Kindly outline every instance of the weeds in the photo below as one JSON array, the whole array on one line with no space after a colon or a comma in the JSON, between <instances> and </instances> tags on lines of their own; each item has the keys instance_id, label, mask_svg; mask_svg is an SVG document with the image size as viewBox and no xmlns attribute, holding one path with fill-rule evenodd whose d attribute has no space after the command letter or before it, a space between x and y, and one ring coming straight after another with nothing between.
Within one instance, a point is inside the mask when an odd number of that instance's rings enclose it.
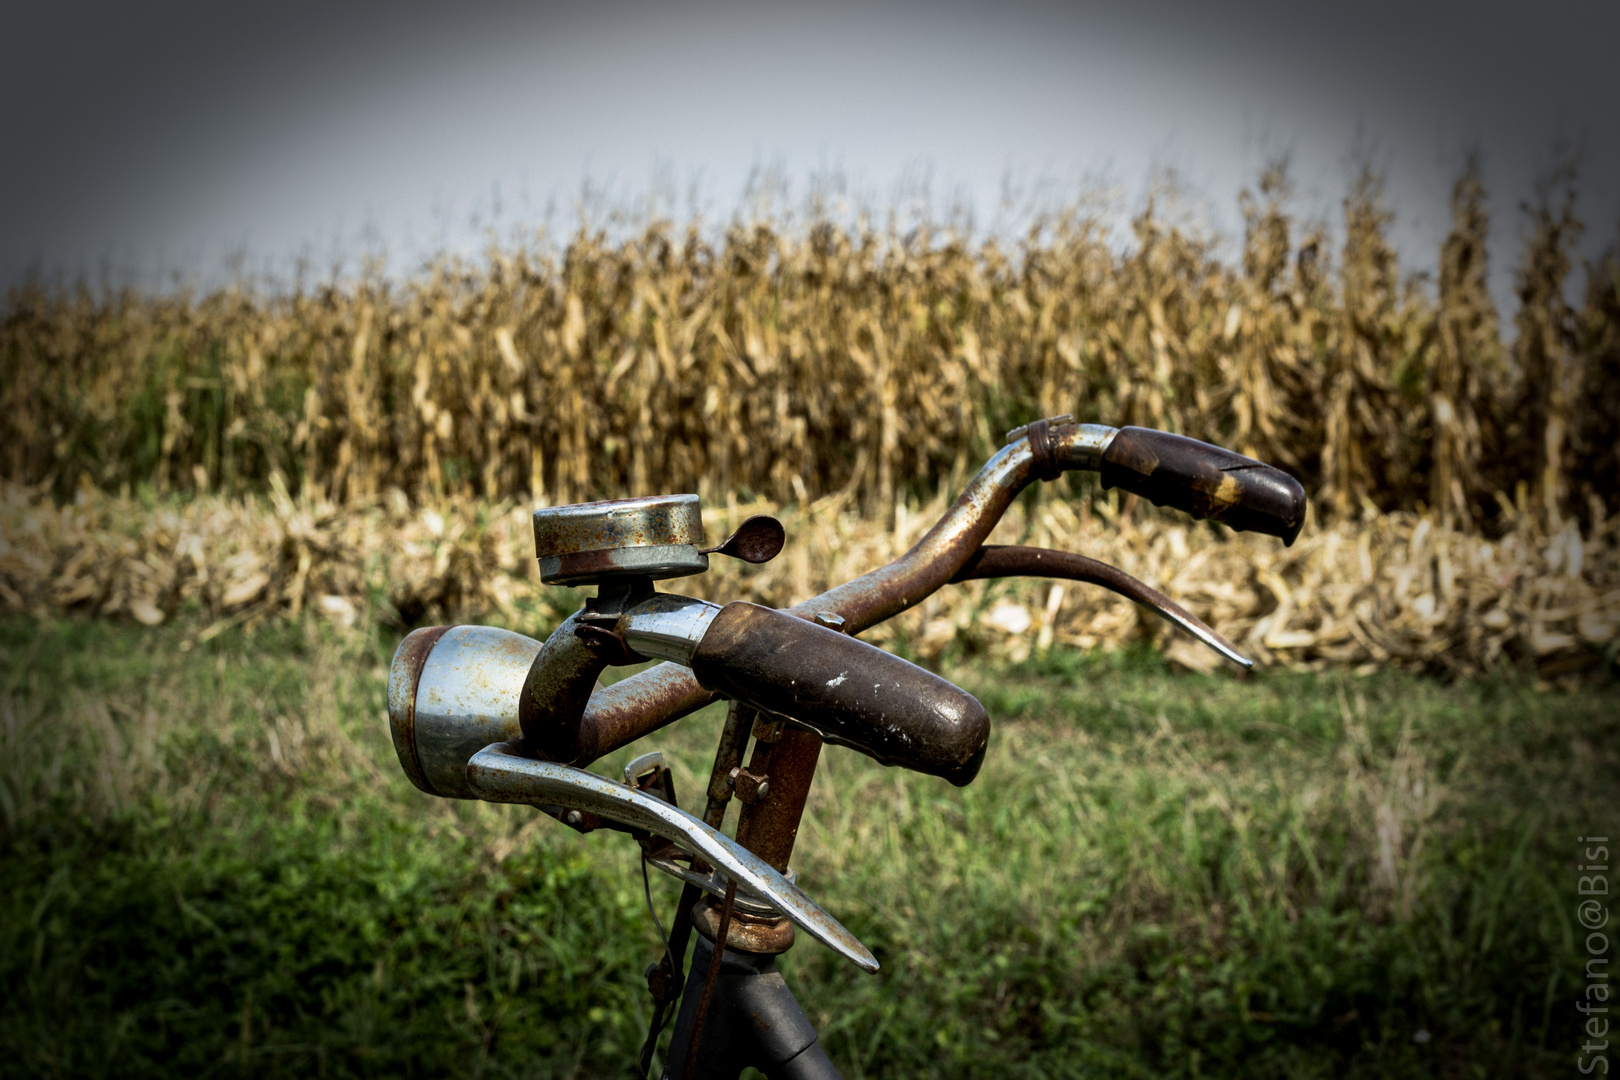
<instances>
[{"instance_id":1,"label":"weeds","mask_svg":"<svg viewBox=\"0 0 1620 1080\"><path fill-rule=\"evenodd\" d=\"M1313 1075L1554 1074L1576 1027L1556 1003L1576 968L1559 912L1568 908L1565 836L1612 815L1607 787L1620 743L1606 685L1545 693L1511 675L1448 686L1394 672L1367 677L1276 674L1245 680L1171 673L1150 650L1090 655L1059 647L1043 658L952 667L997 721L983 775L963 790L829 750L812 793L796 864L805 887L877 951L884 971L866 977L804 942L785 961L786 974L846 1075ZM384 721L383 666L392 638L361 623L346 632L306 618L177 650L193 628L126 629L98 621L0 621L6 671L33 670L3 688L9 807L2 839L0 1049L25 1072L44 1075L309 1074L599 1075L621 1069L637 1049L647 1010L639 973L657 949L630 846L609 835L576 836L522 808L433 800L413 790L395 767ZM683 791L699 790L720 721L711 710L660 734ZM595 766L610 775L638 746ZM664 881L654 896L667 908L677 889Z\"/></svg>"}]
</instances>

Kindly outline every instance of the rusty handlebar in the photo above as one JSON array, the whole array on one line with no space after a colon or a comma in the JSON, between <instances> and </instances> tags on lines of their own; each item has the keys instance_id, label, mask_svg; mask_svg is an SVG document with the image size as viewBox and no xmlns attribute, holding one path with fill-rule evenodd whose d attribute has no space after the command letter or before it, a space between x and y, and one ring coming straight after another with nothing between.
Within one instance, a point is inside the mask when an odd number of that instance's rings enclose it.
<instances>
[{"instance_id":1,"label":"rusty handlebar","mask_svg":"<svg viewBox=\"0 0 1620 1080\"><path fill-rule=\"evenodd\" d=\"M945 514L910 550L893 562L785 610L804 621L826 612L843 619L845 632L854 635L913 606L954 579L973 558L1014 499L1031 481L1053 479L1069 470L1101 471L1105 485L1118 486L1154 501L1243 530L1261 531L1292 543L1304 521L1305 495L1297 480L1275 468L1198 440L1140 428L1039 421L1009 435L1009 443L983 466ZM573 732L572 763L585 764L707 705L722 695L719 688L707 689L689 668L666 662L591 693ZM1189 616L1187 624L1209 629Z\"/></svg>"},{"instance_id":2,"label":"rusty handlebar","mask_svg":"<svg viewBox=\"0 0 1620 1080\"><path fill-rule=\"evenodd\" d=\"M751 518L720 546L704 547L697 495L665 495L538 509L534 519L541 578L552 585L596 584L598 592L541 642L509 631L470 626L419 628L400 643L389 676L389 722L402 767L416 786L433 795L531 804L581 832L605 826L628 831L641 843L644 862L686 882L662 961L647 970L655 1008L639 1071L650 1065L668 1005L683 999L670 1056L686 1062L669 1076L734 1074L739 1063L809 1062L807 1075L835 1075L809 1023L785 988L775 996L765 1023L756 992L733 986L721 1015L746 1012L762 1031L798 1031L790 1046L702 1042L721 963L735 949L755 975L769 976L771 958L792 946L795 925L870 972L879 961L857 938L798 889L788 865L823 741L847 746L881 761L967 785L978 773L988 741L989 717L974 696L932 673L853 636L913 606L946 584L980 578L1039 576L1097 583L1147 606L1238 664L1250 664L1227 640L1162 594L1115 567L1073 553L983 543L1026 485L1074 470L1097 471L1103 484L1235 529L1263 532L1292 543L1304 523L1304 489L1284 472L1218 447L1160 431L1075 424L1065 415L1015 430L932 528L901 558L783 611L739 601L725 606L655 589L654 580L703 571L712 552L761 563L780 550L784 533L774 518ZM676 807L672 775L656 751L626 765L623 785L581 767L720 698L733 702L714 761L702 820ZM666 660L604 689L597 680L606 666ZM685 992L678 990L686 942L694 928L713 945L697 949ZM720 832L732 794L742 802L734 841Z\"/></svg>"},{"instance_id":3,"label":"rusty handlebar","mask_svg":"<svg viewBox=\"0 0 1620 1080\"><path fill-rule=\"evenodd\" d=\"M692 671L700 685L758 709L792 718L827 742L852 748L885 763L944 777L960 787L972 781L982 764L989 733L989 715L974 697L943 678L866 642L774 609L739 601L726 606L713 620L692 658Z\"/></svg>"}]
</instances>

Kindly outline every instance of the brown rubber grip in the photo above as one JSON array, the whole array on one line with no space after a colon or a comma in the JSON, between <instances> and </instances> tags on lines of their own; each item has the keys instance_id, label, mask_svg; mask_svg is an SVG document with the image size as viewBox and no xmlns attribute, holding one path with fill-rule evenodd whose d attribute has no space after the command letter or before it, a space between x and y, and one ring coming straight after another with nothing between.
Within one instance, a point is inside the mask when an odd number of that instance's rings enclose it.
<instances>
[{"instance_id":1,"label":"brown rubber grip","mask_svg":"<svg viewBox=\"0 0 1620 1080\"><path fill-rule=\"evenodd\" d=\"M691 670L702 687L765 711L788 718L814 731L828 742L853 748L887 765L897 765L965 785L976 776L983 761L990 723L983 707L972 695L938 676L870 644L777 610L739 601L727 605L712 621L693 657Z\"/></svg>"},{"instance_id":2,"label":"brown rubber grip","mask_svg":"<svg viewBox=\"0 0 1620 1080\"><path fill-rule=\"evenodd\" d=\"M1238 531L1255 531L1281 538L1290 546L1303 527L1306 508L1305 490L1294 477L1276 468L1213 445L1171 433L1139 427L1121 427L1103 454L1100 476L1103 488L1119 487L1159 505L1182 510L1198 518L1218 521Z\"/></svg>"}]
</instances>

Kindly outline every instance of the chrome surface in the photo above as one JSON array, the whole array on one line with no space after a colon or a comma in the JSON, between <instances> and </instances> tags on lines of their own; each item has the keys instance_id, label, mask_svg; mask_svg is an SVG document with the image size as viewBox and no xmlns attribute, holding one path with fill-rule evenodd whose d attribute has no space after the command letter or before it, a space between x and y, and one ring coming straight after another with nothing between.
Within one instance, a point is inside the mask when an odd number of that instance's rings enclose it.
<instances>
[{"instance_id":1,"label":"chrome surface","mask_svg":"<svg viewBox=\"0 0 1620 1080\"><path fill-rule=\"evenodd\" d=\"M720 606L700 600L671 594L655 594L632 608L621 617L619 627L627 644L633 651L649 658L670 661L689 666L694 652L715 617L721 610Z\"/></svg>"},{"instance_id":2,"label":"chrome surface","mask_svg":"<svg viewBox=\"0 0 1620 1080\"><path fill-rule=\"evenodd\" d=\"M414 751L422 777L431 793L454 798L476 798L466 784L466 761L486 745L520 736L518 712L521 689L541 642L507 630L480 626L455 626L446 631L433 646L422 665L414 696L414 721L409 731L401 734L396 701L403 705L411 692L391 671L389 691L390 712L394 727Z\"/></svg>"},{"instance_id":3,"label":"chrome surface","mask_svg":"<svg viewBox=\"0 0 1620 1080\"><path fill-rule=\"evenodd\" d=\"M1141 601L1167 621L1180 628L1191 635L1227 660L1245 669L1253 669L1254 661L1240 652L1220 634L1176 605L1168 605L1150 599Z\"/></svg>"},{"instance_id":4,"label":"chrome surface","mask_svg":"<svg viewBox=\"0 0 1620 1080\"><path fill-rule=\"evenodd\" d=\"M706 571L708 558L698 550L703 544L703 527L697 494L676 494L538 508L533 514L535 549L543 581L549 584L591 584L604 575L631 574L660 578Z\"/></svg>"},{"instance_id":5,"label":"chrome surface","mask_svg":"<svg viewBox=\"0 0 1620 1080\"><path fill-rule=\"evenodd\" d=\"M724 897L728 879L717 872L699 873L686 864L660 856L647 856L648 865L685 882L692 884L717 897ZM783 913L766 898L739 884L733 905L740 911L758 917L783 917ZM790 866L784 877L788 884L796 887L796 871Z\"/></svg>"},{"instance_id":6,"label":"chrome surface","mask_svg":"<svg viewBox=\"0 0 1620 1080\"><path fill-rule=\"evenodd\" d=\"M1076 425L1074 433L1066 441L1064 465L1068 468L1097 471L1101 469L1103 455L1118 432L1118 428L1097 424Z\"/></svg>"},{"instance_id":7,"label":"chrome surface","mask_svg":"<svg viewBox=\"0 0 1620 1080\"><path fill-rule=\"evenodd\" d=\"M761 859L700 820L655 797L582 769L522 757L502 743L480 749L466 765L466 779L473 794L488 801L557 806L596 814L661 836L688 850L715 867L717 872L759 897L807 933L870 973L880 966L869 950L833 917Z\"/></svg>"},{"instance_id":8,"label":"chrome surface","mask_svg":"<svg viewBox=\"0 0 1620 1080\"><path fill-rule=\"evenodd\" d=\"M650 545L639 547L628 547L568 555L542 557L538 559L540 575L544 584L578 586L600 583L605 576L622 575L637 575L653 579L663 579L705 572L708 568L708 556L691 545ZM591 555L585 570L578 565Z\"/></svg>"}]
</instances>

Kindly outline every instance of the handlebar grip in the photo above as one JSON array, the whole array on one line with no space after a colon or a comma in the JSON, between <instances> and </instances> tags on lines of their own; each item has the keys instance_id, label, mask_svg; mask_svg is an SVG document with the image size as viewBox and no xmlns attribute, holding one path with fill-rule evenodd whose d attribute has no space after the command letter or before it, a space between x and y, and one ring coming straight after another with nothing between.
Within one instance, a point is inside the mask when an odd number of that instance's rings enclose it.
<instances>
[{"instance_id":1,"label":"handlebar grip","mask_svg":"<svg viewBox=\"0 0 1620 1080\"><path fill-rule=\"evenodd\" d=\"M1284 471L1211 444L1171 433L1139 427L1121 427L1103 453L1100 475L1103 488L1120 487L1160 505L1182 510L1198 518L1216 520L1238 531L1254 531L1278 537L1290 546L1303 528L1306 506L1305 492L1299 481Z\"/></svg>"},{"instance_id":2,"label":"handlebar grip","mask_svg":"<svg viewBox=\"0 0 1620 1080\"><path fill-rule=\"evenodd\" d=\"M818 733L827 742L853 748L882 762L945 778L960 787L972 781L982 765L990 725L986 711L974 697L945 679L865 642L774 609L740 601L728 604L713 620L693 655L690 668L702 687L791 720Z\"/></svg>"}]
</instances>

